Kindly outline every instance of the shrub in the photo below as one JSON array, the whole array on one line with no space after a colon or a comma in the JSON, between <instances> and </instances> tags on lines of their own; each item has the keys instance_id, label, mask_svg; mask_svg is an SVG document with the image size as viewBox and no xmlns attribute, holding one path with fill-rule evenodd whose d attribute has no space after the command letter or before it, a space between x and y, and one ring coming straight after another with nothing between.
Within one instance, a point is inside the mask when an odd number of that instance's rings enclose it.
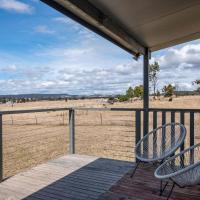
<instances>
[{"instance_id":1,"label":"shrub","mask_svg":"<svg viewBox=\"0 0 200 200\"><path fill-rule=\"evenodd\" d=\"M164 86L163 90L165 98L166 97L170 97L174 94L174 90L175 88L170 84L165 86Z\"/></svg>"},{"instance_id":2,"label":"shrub","mask_svg":"<svg viewBox=\"0 0 200 200\"><path fill-rule=\"evenodd\" d=\"M121 95L118 97L119 101L120 102L124 102L129 100L129 97L126 95Z\"/></svg>"}]
</instances>

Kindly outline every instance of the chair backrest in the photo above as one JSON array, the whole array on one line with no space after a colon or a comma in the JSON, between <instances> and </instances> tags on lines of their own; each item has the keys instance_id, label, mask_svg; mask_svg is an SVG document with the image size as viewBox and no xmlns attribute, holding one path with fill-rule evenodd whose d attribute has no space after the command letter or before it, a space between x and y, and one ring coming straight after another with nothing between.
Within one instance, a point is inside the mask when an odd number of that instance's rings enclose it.
<instances>
[{"instance_id":1,"label":"chair backrest","mask_svg":"<svg viewBox=\"0 0 200 200\"><path fill-rule=\"evenodd\" d=\"M146 135L140 140L136 146L136 158L137 158L142 161L151 162L149 161L163 160L168 157L172 155L183 143L186 135L186 131L185 126L179 123L170 123L161 126L155 129Z\"/></svg>"}]
</instances>

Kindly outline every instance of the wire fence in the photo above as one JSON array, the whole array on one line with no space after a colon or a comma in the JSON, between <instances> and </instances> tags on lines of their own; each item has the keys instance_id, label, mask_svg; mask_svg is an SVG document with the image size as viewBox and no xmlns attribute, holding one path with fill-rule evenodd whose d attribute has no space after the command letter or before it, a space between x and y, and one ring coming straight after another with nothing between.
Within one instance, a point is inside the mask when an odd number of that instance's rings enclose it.
<instances>
[{"instance_id":1,"label":"wire fence","mask_svg":"<svg viewBox=\"0 0 200 200\"><path fill-rule=\"evenodd\" d=\"M63 109L47 109L32 111L16 111L2 112L2 129L3 153L1 157L3 165L3 177L5 178L44 162L69 153L73 153L91 155L108 158L122 160L135 161L135 154L134 149L138 140L143 137L144 131L144 109L119 108L103 109L99 108L95 109L87 108L67 108ZM149 131L166 123L175 122L181 122L186 126L187 132L185 143L182 149L200 142L200 110L168 109L149 109ZM74 118L70 118L72 112Z\"/></svg>"},{"instance_id":2,"label":"wire fence","mask_svg":"<svg viewBox=\"0 0 200 200\"><path fill-rule=\"evenodd\" d=\"M134 159L135 133L135 112L131 112L123 111L119 112L109 111L90 111L86 112L82 111L76 111L76 119L75 142L75 152L78 154L94 155L96 156L124 160L129 160L133 161Z\"/></svg>"},{"instance_id":3,"label":"wire fence","mask_svg":"<svg viewBox=\"0 0 200 200\"><path fill-rule=\"evenodd\" d=\"M3 115L3 167L4 177L8 177L13 175L23 170L44 162L48 160L53 159L59 156L67 154L69 150L69 142L68 111L56 111L52 112L29 113L19 114Z\"/></svg>"}]
</instances>

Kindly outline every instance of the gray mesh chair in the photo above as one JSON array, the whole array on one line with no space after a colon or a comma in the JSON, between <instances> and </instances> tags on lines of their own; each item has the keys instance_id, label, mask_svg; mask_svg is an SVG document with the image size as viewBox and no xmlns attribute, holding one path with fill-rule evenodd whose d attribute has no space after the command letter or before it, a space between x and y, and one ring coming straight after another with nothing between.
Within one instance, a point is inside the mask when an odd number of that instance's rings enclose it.
<instances>
[{"instance_id":1,"label":"gray mesh chair","mask_svg":"<svg viewBox=\"0 0 200 200\"><path fill-rule=\"evenodd\" d=\"M135 150L136 155L137 163L131 175L131 179L133 177L138 167L141 162L150 163L161 163L167 158L170 156L173 156L174 152L183 144L186 134L186 131L185 126L179 123L170 123L161 126L155 129L143 137L137 144ZM163 189L162 186L162 182L161 180L160 190L160 194L161 194Z\"/></svg>"},{"instance_id":2,"label":"gray mesh chair","mask_svg":"<svg viewBox=\"0 0 200 200\"><path fill-rule=\"evenodd\" d=\"M166 184L164 188L166 187L169 182L170 179L173 183L172 187L170 191L167 200L171 195L173 190L175 185L176 185L182 188L188 186L197 185L195 184L200 184L200 144L197 144L183 151L167 160L155 170L155 177L161 180L167 180Z\"/></svg>"},{"instance_id":3,"label":"gray mesh chair","mask_svg":"<svg viewBox=\"0 0 200 200\"><path fill-rule=\"evenodd\" d=\"M160 162L164 161L167 157L171 156L183 143L186 135L186 131L185 126L179 123L170 123L161 126L155 129L143 137L137 144L135 150L136 154L136 158L138 161L134 171L133 172L132 176L133 176L140 162L147 162L149 163Z\"/></svg>"}]
</instances>

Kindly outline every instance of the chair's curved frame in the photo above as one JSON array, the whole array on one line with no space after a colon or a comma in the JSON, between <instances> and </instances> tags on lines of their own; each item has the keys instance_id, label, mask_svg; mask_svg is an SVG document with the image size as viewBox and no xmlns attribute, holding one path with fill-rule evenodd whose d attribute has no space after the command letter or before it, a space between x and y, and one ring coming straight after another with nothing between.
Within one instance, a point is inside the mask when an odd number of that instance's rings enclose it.
<instances>
[{"instance_id":1,"label":"chair's curved frame","mask_svg":"<svg viewBox=\"0 0 200 200\"><path fill-rule=\"evenodd\" d=\"M154 175L155 177L161 180L167 180L167 179L172 181L173 183L172 187L167 199L169 199L169 198L171 195L175 185L176 185L181 188L183 188L188 185L182 186L181 186L173 179L171 179L175 176L180 175L190 170L191 170L199 165L200 165L200 160L195 163L188 166L184 168L174 172L170 174L164 175L159 175L159 170L163 168L163 166L172 161L176 159L176 158L185 154L185 152L189 151L196 148L196 147L200 147L200 143L195 145L194 145L184 150L177 154L172 157L171 157L168 159L163 163L155 170ZM165 188L167 186L168 182L168 180L166 184Z\"/></svg>"},{"instance_id":2,"label":"chair's curved frame","mask_svg":"<svg viewBox=\"0 0 200 200\"><path fill-rule=\"evenodd\" d=\"M141 161L144 162L153 162L162 161L173 154L183 143L186 135L186 129L184 125L180 123L170 123L163 125L153 130L143 137L137 144L135 150L136 154L136 158ZM164 155L153 159L148 159L141 157L137 155L137 150L140 146L140 144L152 134L157 133L157 130L162 129L168 126L172 125L170 126L174 125L175 126L177 125L182 126L183 130L184 130L183 135L183 136L179 142L179 143L176 144L171 150L172 151L170 151Z\"/></svg>"},{"instance_id":3,"label":"chair's curved frame","mask_svg":"<svg viewBox=\"0 0 200 200\"><path fill-rule=\"evenodd\" d=\"M156 178L161 179L161 178L163 179L172 178L172 177L183 173L194 168L199 165L200 165L200 160L197 162L189 166L168 175L159 176L158 173L158 172L160 169L161 168L166 164L169 162L170 162L175 159L175 158L180 156L184 154L185 154L185 152L189 151L199 146L200 146L200 142L199 144L194 145L184 150L177 154L172 157L171 157L168 159L156 169L155 173L154 173Z\"/></svg>"}]
</instances>

